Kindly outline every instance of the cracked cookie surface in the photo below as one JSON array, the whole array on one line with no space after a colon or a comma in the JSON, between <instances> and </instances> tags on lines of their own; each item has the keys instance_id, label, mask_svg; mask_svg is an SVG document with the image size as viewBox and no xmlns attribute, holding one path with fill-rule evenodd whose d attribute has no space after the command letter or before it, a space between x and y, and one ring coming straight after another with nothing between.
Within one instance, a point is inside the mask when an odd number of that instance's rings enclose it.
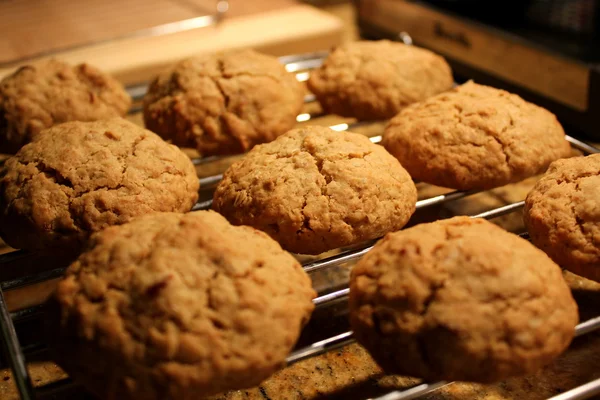
<instances>
[{"instance_id":1,"label":"cracked cookie surface","mask_svg":"<svg viewBox=\"0 0 600 400\"><path fill-rule=\"evenodd\" d=\"M248 50L207 55L183 60L160 74L152 83L144 100L144 119L146 127L179 146L196 148L203 156L242 153L259 143L268 142L295 126L297 114L302 110L305 89L296 79L276 58Z\"/></svg>"},{"instance_id":2,"label":"cracked cookie surface","mask_svg":"<svg viewBox=\"0 0 600 400\"><path fill-rule=\"evenodd\" d=\"M199 211L186 214L160 213L138 218L127 224L111 227L93 236L88 249L68 269L47 306L47 333L59 363L75 380L103 399L168 400L198 399L227 390L246 388L257 385L285 364L285 359L295 344L314 307L312 301L315 296L310 279L296 260L267 235L250 227L235 227L213 211Z\"/></svg>"},{"instance_id":3,"label":"cracked cookie surface","mask_svg":"<svg viewBox=\"0 0 600 400\"><path fill-rule=\"evenodd\" d=\"M308 87L315 95L326 112L348 117L354 117L360 120L374 120L391 118L408 105L447 90L453 86L452 71L444 58L428 50L385 40L361 41L344 44L334 49L325 60L322 66L311 72L308 82Z\"/></svg>"},{"instance_id":4,"label":"cracked cookie surface","mask_svg":"<svg viewBox=\"0 0 600 400\"><path fill-rule=\"evenodd\" d=\"M32 142L26 145L14 156L8 159L0 171L0 235L12 247L25 249L62 248L78 248L90 233L112 225L124 223L136 216L158 211L188 212L197 200L199 184L192 161L178 148L165 142L153 133L121 118L114 118L109 120L92 122L66 122L40 132Z\"/></svg>"},{"instance_id":5,"label":"cracked cookie surface","mask_svg":"<svg viewBox=\"0 0 600 400\"><path fill-rule=\"evenodd\" d=\"M470 81L452 90L408 107L390 121L384 132L382 143L390 153L397 157L413 178L439 186L463 190L492 188L519 181L544 171L553 160L569 156L571 151L562 127L553 114L508 92Z\"/></svg>"},{"instance_id":6,"label":"cracked cookie surface","mask_svg":"<svg viewBox=\"0 0 600 400\"><path fill-rule=\"evenodd\" d=\"M532 242L543 250L556 262L563 267L579 275L595 280L600 282L600 154L592 155L559 160L551 164L547 172L536 184L526 198L524 212L524 221L529 232Z\"/></svg>"},{"instance_id":7,"label":"cracked cookie surface","mask_svg":"<svg viewBox=\"0 0 600 400\"><path fill-rule=\"evenodd\" d=\"M13 154L21 147L32 140L40 131L58 123L73 121L91 121L121 116L125 115L131 105L131 98L118 81L88 64L81 64L73 66L56 59L51 59L23 67L0 81L0 152Z\"/></svg>"},{"instance_id":8,"label":"cracked cookie surface","mask_svg":"<svg viewBox=\"0 0 600 400\"><path fill-rule=\"evenodd\" d=\"M270 143L257 146L227 170L214 195L213 208L224 215L231 222L237 225L249 225L266 232L280 243L286 250L303 254L318 254L328 250L380 237L386 233L403 227L415 210L417 195L415 186L411 178L397 160L382 147L374 144L365 136L349 132L337 132L325 127L310 126L292 130Z\"/></svg>"},{"instance_id":9,"label":"cracked cookie surface","mask_svg":"<svg viewBox=\"0 0 600 400\"><path fill-rule=\"evenodd\" d=\"M350 292L350 322L357 339L386 372L417 377L427 380L494 382L509 377L532 373L552 361L566 349L572 340L578 319L578 309L559 267L543 252L525 240L485 220L455 217L450 219L418 225L402 231L389 234L358 262L351 273Z\"/></svg>"}]
</instances>

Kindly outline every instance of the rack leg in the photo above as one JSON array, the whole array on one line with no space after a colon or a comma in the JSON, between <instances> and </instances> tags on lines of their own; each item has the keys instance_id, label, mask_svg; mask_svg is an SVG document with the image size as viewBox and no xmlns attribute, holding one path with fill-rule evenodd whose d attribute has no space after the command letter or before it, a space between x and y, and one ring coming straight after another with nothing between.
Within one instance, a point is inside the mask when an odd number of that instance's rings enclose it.
<instances>
[{"instance_id":1,"label":"rack leg","mask_svg":"<svg viewBox=\"0 0 600 400\"><path fill-rule=\"evenodd\" d=\"M0 288L0 323L2 343L6 351L16 384L22 400L34 400L35 396L33 387L26 365L25 359L17 337L15 329L6 304L2 290Z\"/></svg>"}]
</instances>

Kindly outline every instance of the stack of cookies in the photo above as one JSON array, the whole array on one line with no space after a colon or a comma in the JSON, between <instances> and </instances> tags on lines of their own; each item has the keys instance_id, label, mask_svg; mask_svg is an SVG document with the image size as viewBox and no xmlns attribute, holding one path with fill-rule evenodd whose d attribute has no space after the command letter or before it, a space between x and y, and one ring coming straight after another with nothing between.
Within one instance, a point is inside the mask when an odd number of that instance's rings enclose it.
<instances>
[{"instance_id":1,"label":"stack of cookies","mask_svg":"<svg viewBox=\"0 0 600 400\"><path fill-rule=\"evenodd\" d=\"M312 74L307 84L326 112L362 120L389 120L379 146L360 134L316 126L293 129L304 101L305 88L275 58L249 50L200 56L180 61L155 77L143 101L144 129L122 118L132 102L118 82L86 64L74 68L55 60L20 69L0 83L0 152L16 153L4 163L0 177L0 236L13 247L35 251L70 251L78 255L49 300L46 314L48 337L62 368L102 399L192 399L256 385L283 366L313 310L314 291L309 278L292 253L313 255L386 237L352 270L350 289L350 321L357 339L386 371L430 379L491 382L536 371L562 353L571 342L578 319L577 307L556 263L598 280L600 252L597 194L600 158L565 159L571 152L562 127L553 114L510 93L470 81L454 88L451 68L442 57L427 50L390 41L360 42L338 46ZM545 171L551 167L528 197L525 218L536 246L485 221L461 217L403 229L416 211L416 180L458 190L485 190L529 178ZM194 148L203 156L245 154L225 171L213 197L213 211L189 212L198 199L199 184L193 164L179 147Z\"/></svg>"}]
</instances>

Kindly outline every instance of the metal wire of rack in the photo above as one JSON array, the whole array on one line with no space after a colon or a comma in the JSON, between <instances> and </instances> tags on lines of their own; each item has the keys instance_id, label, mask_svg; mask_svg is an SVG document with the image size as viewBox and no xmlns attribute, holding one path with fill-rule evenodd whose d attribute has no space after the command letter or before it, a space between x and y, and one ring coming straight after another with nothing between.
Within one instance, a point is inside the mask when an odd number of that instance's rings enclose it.
<instances>
[{"instance_id":1,"label":"metal wire of rack","mask_svg":"<svg viewBox=\"0 0 600 400\"><path fill-rule=\"evenodd\" d=\"M27 367L26 357L27 351L20 345L14 324L25 318L41 313L42 306L38 305L10 312L4 297L5 292L57 278L62 275L66 267L60 267L0 282L0 337L20 395L22 400L34 400L40 392L55 392L74 383L69 378L48 384L34 389ZM352 331L347 331L295 350L286 359L288 365L340 348L354 342ZM319 260L302 263L306 272L312 273L360 259L365 254L373 248L373 242ZM296 73L298 79L302 81L308 78L308 70L319 66L327 53L320 52L279 58L288 71ZM369 400L401 400L414 399L453 383L440 381L441 382L422 383L405 390L397 390ZM550 400L567 400L584 399L600 393L600 378L551 398ZM453 191L448 193L419 200L416 205L417 210L447 203L479 193L479 191ZM519 210L525 201L518 201L504 206L492 208L470 217L490 219L502 216ZM349 288L345 287L315 298L314 302L317 307L325 306L348 296ZM600 329L600 315L580 323L576 328L576 336L581 336ZM0 267L9 263L30 258L32 254L18 250L0 256ZM585 154L600 153L599 149L568 135L566 138L574 148ZM222 173L200 178L201 187L212 187L222 179ZM139 100L144 96L146 85L139 85L128 89L134 100ZM329 126L334 130L343 131L367 124L359 121L359 123L345 123ZM322 115L304 113L297 116L298 123L308 121ZM197 158L193 159L194 164L199 165L215 161L222 157L209 157L203 159ZM213 203L209 200L195 204L194 210L209 209ZM315 102L314 96L308 95L305 99L306 103ZM379 143L382 136L374 136L370 138L372 142ZM139 108L133 107L131 113L139 112ZM38 348L44 344L38 344L27 348ZM527 237L525 232L520 236Z\"/></svg>"}]
</instances>

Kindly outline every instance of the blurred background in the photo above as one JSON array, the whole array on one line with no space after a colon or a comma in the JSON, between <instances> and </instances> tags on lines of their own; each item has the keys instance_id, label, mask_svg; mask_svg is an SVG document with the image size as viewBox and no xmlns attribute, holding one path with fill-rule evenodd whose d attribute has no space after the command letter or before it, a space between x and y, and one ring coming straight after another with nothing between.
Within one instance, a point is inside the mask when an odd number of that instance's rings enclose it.
<instances>
[{"instance_id":1,"label":"blurred background","mask_svg":"<svg viewBox=\"0 0 600 400\"><path fill-rule=\"evenodd\" d=\"M472 79L509 90L553 111L576 134L598 137L596 128L600 120L600 94L597 65L600 57L598 0L515 0L493 1L463 0L305 0L224 0L1 0L0 5L0 77L33 59L55 55L72 62L89 62L114 75L126 84L133 85L145 82L160 69L178 59L200 53L248 47L278 56L327 50L348 40L385 38L408 41L435 51L447 58L455 71L457 81Z\"/></svg>"}]
</instances>

